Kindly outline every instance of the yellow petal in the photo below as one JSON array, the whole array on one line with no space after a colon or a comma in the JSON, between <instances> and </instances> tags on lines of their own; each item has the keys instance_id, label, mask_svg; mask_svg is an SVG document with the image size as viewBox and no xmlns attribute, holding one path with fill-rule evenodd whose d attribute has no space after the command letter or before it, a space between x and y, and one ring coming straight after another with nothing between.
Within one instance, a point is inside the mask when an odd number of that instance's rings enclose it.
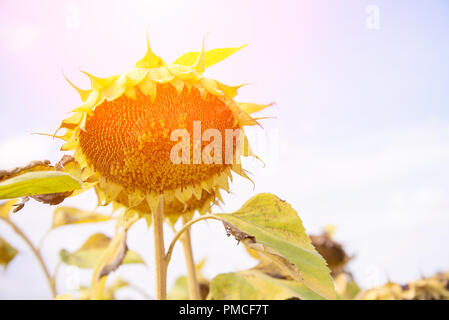
<instances>
[{"instance_id":1,"label":"yellow petal","mask_svg":"<svg viewBox=\"0 0 449 320\"><path fill-rule=\"evenodd\" d=\"M247 44L239 47L223 48L219 48L210 50L205 52L205 69L225 59L238 51L246 46ZM194 65L200 55L200 52L190 52L181 56L172 63L186 66L190 66Z\"/></svg>"},{"instance_id":2,"label":"yellow petal","mask_svg":"<svg viewBox=\"0 0 449 320\"><path fill-rule=\"evenodd\" d=\"M147 52L144 57L135 64L136 69L137 68L155 68L160 67L166 65L165 63L159 56L155 55L151 49L148 34L147 35Z\"/></svg>"},{"instance_id":3,"label":"yellow petal","mask_svg":"<svg viewBox=\"0 0 449 320\"><path fill-rule=\"evenodd\" d=\"M257 112L266 108L273 105L273 103L267 104L246 103L245 103L238 103L239 107L244 111L249 114L256 112Z\"/></svg>"},{"instance_id":4,"label":"yellow petal","mask_svg":"<svg viewBox=\"0 0 449 320\"><path fill-rule=\"evenodd\" d=\"M120 75L114 75L109 77L103 78L97 77L90 74L85 71L80 71L82 72L88 76L91 82L91 86L93 90L99 90L99 91L111 85L115 80L119 78Z\"/></svg>"},{"instance_id":5,"label":"yellow petal","mask_svg":"<svg viewBox=\"0 0 449 320\"><path fill-rule=\"evenodd\" d=\"M85 90L80 88L75 85L63 74L64 77L69 84L79 93L80 97L83 102L86 101L89 96L91 92L91 90Z\"/></svg>"}]
</instances>

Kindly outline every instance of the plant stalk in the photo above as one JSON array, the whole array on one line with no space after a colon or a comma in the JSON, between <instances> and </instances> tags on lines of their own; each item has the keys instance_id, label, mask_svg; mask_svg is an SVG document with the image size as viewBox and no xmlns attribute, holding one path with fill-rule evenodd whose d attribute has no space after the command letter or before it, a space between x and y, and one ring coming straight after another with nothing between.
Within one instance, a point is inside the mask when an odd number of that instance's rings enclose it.
<instances>
[{"instance_id":1,"label":"plant stalk","mask_svg":"<svg viewBox=\"0 0 449 320\"><path fill-rule=\"evenodd\" d=\"M202 220L210 219L214 219L219 221L223 221L220 217L209 214L196 218L191 220L184 225L182 227L174 236L170 244L166 254L165 260L167 264L168 264L171 259L174 247L176 243L180 238L186 230L188 230L190 226Z\"/></svg>"},{"instance_id":2,"label":"plant stalk","mask_svg":"<svg viewBox=\"0 0 449 320\"><path fill-rule=\"evenodd\" d=\"M195 264L193 256L192 245L191 241L190 228L188 228L184 233L181 239L184 251L185 258L187 269L187 274L189 294L191 300L201 300L200 288L198 283ZM184 226L188 221L183 214L182 220Z\"/></svg>"},{"instance_id":3,"label":"plant stalk","mask_svg":"<svg viewBox=\"0 0 449 320\"><path fill-rule=\"evenodd\" d=\"M163 227L164 205L164 199L162 195L158 204L157 210L152 210L152 216L154 232L154 240L155 262L156 286L156 300L167 300L166 285L166 281L167 267L165 253L164 240Z\"/></svg>"},{"instance_id":4,"label":"plant stalk","mask_svg":"<svg viewBox=\"0 0 449 320\"><path fill-rule=\"evenodd\" d=\"M44 273L51 291L53 299L57 296L56 289L55 281L51 276L39 251L33 244L29 238L25 235L19 227L10 220L2 217L0 217L0 219L7 223L15 232L15 233L23 239L30 248L37 259Z\"/></svg>"}]
</instances>

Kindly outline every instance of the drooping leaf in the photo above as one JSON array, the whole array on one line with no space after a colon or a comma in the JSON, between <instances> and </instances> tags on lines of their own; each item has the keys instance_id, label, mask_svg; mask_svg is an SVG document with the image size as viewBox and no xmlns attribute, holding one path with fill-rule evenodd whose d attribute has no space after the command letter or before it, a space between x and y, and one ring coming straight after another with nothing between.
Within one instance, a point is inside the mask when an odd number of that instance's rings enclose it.
<instances>
[{"instance_id":1,"label":"drooping leaf","mask_svg":"<svg viewBox=\"0 0 449 320\"><path fill-rule=\"evenodd\" d=\"M225 222L225 227L228 233L233 235L236 239L270 260L280 267L293 279L302 283L319 295L328 299L335 299L336 295L333 281L325 261L318 253L313 246L303 227L302 222L297 213L288 203L271 194L266 193L257 195L245 203L241 209L231 214L218 214Z\"/></svg>"},{"instance_id":2,"label":"drooping leaf","mask_svg":"<svg viewBox=\"0 0 449 320\"><path fill-rule=\"evenodd\" d=\"M283 300L291 298L297 298L305 300L321 300L323 298L312 290L300 282L292 280L277 279L269 276L258 270L246 270L233 273L220 274L211 281L210 287L210 291L208 299L217 300Z\"/></svg>"},{"instance_id":3,"label":"drooping leaf","mask_svg":"<svg viewBox=\"0 0 449 320\"><path fill-rule=\"evenodd\" d=\"M0 217L5 219L9 219L9 215L14 206L17 202L17 199L11 199L13 200L6 201L0 204Z\"/></svg>"},{"instance_id":4,"label":"drooping leaf","mask_svg":"<svg viewBox=\"0 0 449 320\"><path fill-rule=\"evenodd\" d=\"M210 50L205 52L205 69L225 59L231 55L235 53L246 46L246 44L239 47L223 48L219 48ZM175 60L172 64L177 64L187 66L193 66L198 59L200 52L190 52L185 54L184 54Z\"/></svg>"},{"instance_id":5,"label":"drooping leaf","mask_svg":"<svg viewBox=\"0 0 449 320\"><path fill-rule=\"evenodd\" d=\"M11 246L8 242L1 237L0 238L0 265L6 268L9 262L15 257L18 252L15 248Z\"/></svg>"},{"instance_id":6,"label":"drooping leaf","mask_svg":"<svg viewBox=\"0 0 449 320\"><path fill-rule=\"evenodd\" d=\"M77 195L96 185L96 181L83 180L81 168L72 156L64 155L58 163L53 166L48 160L42 161L35 160L24 166L14 168L10 170L0 170L0 183L8 184L12 181L20 182L23 184L14 187L19 187L19 190L12 190L20 195L22 194L20 203L16 204L13 213L22 209L30 197L37 201L52 205L59 204L68 197ZM39 180L22 182L22 177L29 173L38 173L43 171L48 172L51 179L43 182ZM72 189L60 183L67 180L74 185ZM80 185L78 185L73 181L64 176L63 173L70 175L71 178L78 181ZM26 183L31 183L31 190L28 190ZM69 191L57 192L50 192L54 190L68 190ZM3 192L0 187L0 200ZM4 195L5 198L14 196L13 195ZM50 172L57 172L55 175ZM31 175L27 178L33 178ZM13 186L9 185L9 189ZM60 172L62 174L59 178Z\"/></svg>"},{"instance_id":7,"label":"drooping leaf","mask_svg":"<svg viewBox=\"0 0 449 320\"><path fill-rule=\"evenodd\" d=\"M0 183L0 199L6 199L17 198L27 196L58 193L63 193L75 190L81 188L81 182L70 175L66 173L57 171L35 171L33 172L28 172L18 176L5 180Z\"/></svg>"},{"instance_id":8,"label":"drooping leaf","mask_svg":"<svg viewBox=\"0 0 449 320\"><path fill-rule=\"evenodd\" d=\"M62 261L66 264L76 266L80 268L95 268L99 262L105 254L112 239L101 233L96 233L88 238L86 242L77 250L72 253L64 249L61 250L59 254ZM128 250L123 260L122 264L135 263L144 263L141 257L136 253L130 250Z\"/></svg>"},{"instance_id":9,"label":"drooping leaf","mask_svg":"<svg viewBox=\"0 0 449 320\"><path fill-rule=\"evenodd\" d=\"M53 213L53 220L52 227L53 229L59 227L66 225L74 224L91 223L108 221L112 217L93 212L81 210L73 207L62 206L55 209Z\"/></svg>"}]
</instances>

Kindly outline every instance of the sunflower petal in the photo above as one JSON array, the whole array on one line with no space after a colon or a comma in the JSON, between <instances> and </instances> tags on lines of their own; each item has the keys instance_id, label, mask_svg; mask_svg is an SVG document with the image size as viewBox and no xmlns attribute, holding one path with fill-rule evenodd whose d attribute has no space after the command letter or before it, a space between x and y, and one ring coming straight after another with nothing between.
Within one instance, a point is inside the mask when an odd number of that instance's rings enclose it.
<instances>
[{"instance_id":1,"label":"sunflower petal","mask_svg":"<svg viewBox=\"0 0 449 320\"><path fill-rule=\"evenodd\" d=\"M148 34L147 35L147 51L144 57L135 64L136 69L137 68L155 68L160 67L166 65L164 61L151 50Z\"/></svg>"},{"instance_id":2,"label":"sunflower petal","mask_svg":"<svg viewBox=\"0 0 449 320\"><path fill-rule=\"evenodd\" d=\"M225 59L238 51L246 46L247 44L239 47L221 48L213 49L205 52L205 69ZM177 64L186 66L190 66L194 65L200 55L200 52L190 52L181 56L174 61L173 64Z\"/></svg>"}]
</instances>

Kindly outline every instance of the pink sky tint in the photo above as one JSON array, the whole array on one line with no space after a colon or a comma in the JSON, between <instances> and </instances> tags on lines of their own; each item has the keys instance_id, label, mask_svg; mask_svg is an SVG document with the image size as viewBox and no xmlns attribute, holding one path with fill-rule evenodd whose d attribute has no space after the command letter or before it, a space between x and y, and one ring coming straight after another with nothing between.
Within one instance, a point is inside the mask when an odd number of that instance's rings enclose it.
<instances>
[{"instance_id":1,"label":"pink sky tint","mask_svg":"<svg viewBox=\"0 0 449 320\"><path fill-rule=\"evenodd\" d=\"M252 82L257 85L242 90L243 97L249 99L256 97L262 101L274 98L265 93L270 86L274 91L285 76L291 61L307 60L306 54L316 54L320 46L316 39L326 37L319 21L332 19L326 7L309 6L293 1L280 6L276 2L244 1L211 2L204 1L16 1L3 2L0 14L0 43L4 56L6 68L13 68L13 78L9 81L20 81L23 90L40 98L42 111L55 113L59 116L78 103L78 98L64 81L61 74L62 68L72 81L82 86L88 86L88 79L79 72L80 68L99 76L117 73L130 68L145 52L145 33L148 29L153 50L169 61L185 52L199 49L203 35L209 33L206 44L207 48L223 46L235 46L250 42L249 46L225 64L215 67L213 77L232 83ZM45 103L51 97L54 103Z\"/></svg>"}]
</instances>

